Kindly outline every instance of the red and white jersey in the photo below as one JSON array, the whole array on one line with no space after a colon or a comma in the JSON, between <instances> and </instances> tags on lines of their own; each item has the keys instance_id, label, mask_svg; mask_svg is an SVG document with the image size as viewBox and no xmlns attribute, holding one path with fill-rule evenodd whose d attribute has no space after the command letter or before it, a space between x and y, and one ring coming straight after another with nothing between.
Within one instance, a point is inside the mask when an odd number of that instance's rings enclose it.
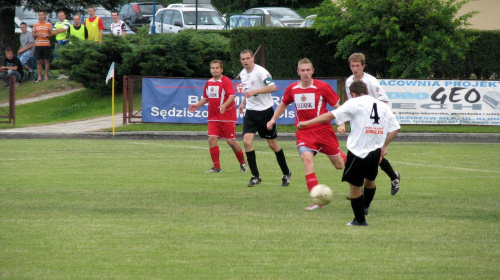
<instances>
[{"instance_id":1,"label":"red and white jersey","mask_svg":"<svg viewBox=\"0 0 500 280\"><path fill-rule=\"evenodd\" d=\"M387 95L383 89L380 85L377 79L373 76L367 73L363 73L363 77L360 79L366 84L368 91L368 95L373 97L383 102L388 103L389 99ZM349 87L352 83L354 80L354 75L351 75L346 81L345 88L348 99L352 99L352 95L350 93Z\"/></svg>"},{"instance_id":2,"label":"red and white jersey","mask_svg":"<svg viewBox=\"0 0 500 280\"><path fill-rule=\"evenodd\" d=\"M338 96L328 83L314 79L311 85L307 87L302 87L300 81L290 84L285 91L282 101L285 105L288 105L295 101L296 113L295 126L301 121L307 121L329 111L326 108L327 103L333 107L338 104L339 100ZM306 129L314 128L320 126L331 126L330 121L309 126Z\"/></svg>"},{"instance_id":3,"label":"red and white jersey","mask_svg":"<svg viewBox=\"0 0 500 280\"><path fill-rule=\"evenodd\" d=\"M119 22L112 22L110 25L110 30L111 34L116 35L121 35L124 33L126 33L126 28L125 23L121 20L117 21Z\"/></svg>"},{"instance_id":4,"label":"red and white jersey","mask_svg":"<svg viewBox=\"0 0 500 280\"><path fill-rule=\"evenodd\" d=\"M204 88L203 97L204 98L208 99L208 121L235 122L237 121L236 108L234 101L228 106L223 114L220 113L220 106L224 104L230 96L234 96L235 95L232 82L228 77L222 76L220 80L215 80L212 78L208 80Z\"/></svg>"},{"instance_id":5,"label":"red and white jersey","mask_svg":"<svg viewBox=\"0 0 500 280\"><path fill-rule=\"evenodd\" d=\"M382 147L386 140L387 134L400 128L400 125L387 104L368 95L363 95L349 100L336 109L331 112L339 122L343 122L350 121L351 130L347 140L347 149L360 158L365 158L370 152Z\"/></svg>"}]
</instances>

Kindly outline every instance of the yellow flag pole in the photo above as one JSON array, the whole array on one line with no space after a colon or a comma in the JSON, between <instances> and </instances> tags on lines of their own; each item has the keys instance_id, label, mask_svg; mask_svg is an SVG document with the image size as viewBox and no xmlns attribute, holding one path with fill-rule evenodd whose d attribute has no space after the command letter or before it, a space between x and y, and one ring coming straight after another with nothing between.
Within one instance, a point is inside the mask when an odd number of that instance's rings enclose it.
<instances>
[{"instance_id":1,"label":"yellow flag pole","mask_svg":"<svg viewBox=\"0 0 500 280\"><path fill-rule=\"evenodd\" d=\"M115 133L115 79L113 74L112 81L112 134L114 137Z\"/></svg>"}]
</instances>

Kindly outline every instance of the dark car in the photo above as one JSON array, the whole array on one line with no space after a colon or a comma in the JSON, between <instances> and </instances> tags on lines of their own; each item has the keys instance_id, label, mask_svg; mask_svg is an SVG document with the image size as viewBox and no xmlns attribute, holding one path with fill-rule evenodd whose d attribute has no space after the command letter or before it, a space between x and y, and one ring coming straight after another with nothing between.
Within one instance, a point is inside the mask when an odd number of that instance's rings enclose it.
<instances>
[{"instance_id":1,"label":"dark car","mask_svg":"<svg viewBox=\"0 0 500 280\"><path fill-rule=\"evenodd\" d=\"M164 7L160 4L156 3L156 10L153 9L153 2L143 2L139 3L130 3L123 6L120 12L120 19L124 21L131 29L135 30L140 27L145 25L149 25L151 21L153 16L159 9Z\"/></svg>"}]
</instances>

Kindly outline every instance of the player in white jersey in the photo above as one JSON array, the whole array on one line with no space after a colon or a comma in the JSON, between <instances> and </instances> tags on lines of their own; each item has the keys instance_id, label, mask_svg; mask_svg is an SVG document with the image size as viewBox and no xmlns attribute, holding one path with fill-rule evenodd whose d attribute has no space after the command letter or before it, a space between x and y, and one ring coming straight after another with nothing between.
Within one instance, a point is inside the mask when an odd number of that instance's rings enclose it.
<instances>
[{"instance_id":1,"label":"player in white jersey","mask_svg":"<svg viewBox=\"0 0 500 280\"><path fill-rule=\"evenodd\" d=\"M126 35L126 27L125 23L121 20L120 21L118 12L114 11L111 14L113 21L110 25L110 28L111 34L118 36L122 36L125 37Z\"/></svg>"},{"instance_id":2,"label":"player in white jersey","mask_svg":"<svg viewBox=\"0 0 500 280\"><path fill-rule=\"evenodd\" d=\"M348 60L350 68L353 74L347 80L345 84L346 93L349 100L352 98L349 88L353 81L360 80L366 84L369 95L387 104L388 104L389 100L387 95L375 77L369 74L364 72L365 64L365 56L361 53L353 53ZM395 195L399 191L401 174L394 171L389 161L384 157L380 164L381 169L391 178L391 195ZM338 131L341 134L345 132L345 127L343 124L339 126ZM345 198L350 199L350 194Z\"/></svg>"},{"instance_id":3,"label":"player in white jersey","mask_svg":"<svg viewBox=\"0 0 500 280\"><path fill-rule=\"evenodd\" d=\"M244 97L238 109L242 115L246 104L246 109L243 124L243 141L247 158L247 162L253 176L247 186L252 187L262 182L256 162L256 156L253 144L255 133L258 132L260 137L266 139L270 148L273 150L283 175L281 186L285 187L289 185L291 173L287 165L285 156L283 150L276 140L277 136L276 124L271 130L267 130L267 123L272 117L274 113L272 97L271 93L276 91L276 86L271 76L267 70L259 65L255 64L252 50L245 49L240 54L240 60L244 68L240 73L241 83L244 89Z\"/></svg>"},{"instance_id":4,"label":"player in white jersey","mask_svg":"<svg viewBox=\"0 0 500 280\"><path fill-rule=\"evenodd\" d=\"M342 181L347 181L350 186L350 192L352 197L351 204L355 218L347 226L368 226L365 217L372 200L375 194L375 182L378 172L378 164L387 153L387 147L399 132L400 126L388 105L368 95L368 91L366 85L361 81L354 81L350 86L350 91L354 98L347 101L337 109L319 116L311 120L299 123L297 127L301 129L313 124L319 123L336 119L341 122L350 121L351 127L351 132L348 137L347 143L348 153L343 175Z\"/></svg>"}]
</instances>

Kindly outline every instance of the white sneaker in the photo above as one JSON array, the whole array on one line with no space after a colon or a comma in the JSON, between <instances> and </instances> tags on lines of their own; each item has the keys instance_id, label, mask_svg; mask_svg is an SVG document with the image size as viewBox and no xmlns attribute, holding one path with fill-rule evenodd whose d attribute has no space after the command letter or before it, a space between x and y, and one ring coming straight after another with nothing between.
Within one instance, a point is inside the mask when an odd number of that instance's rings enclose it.
<instances>
[{"instance_id":1,"label":"white sneaker","mask_svg":"<svg viewBox=\"0 0 500 280\"><path fill-rule=\"evenodd\" d=\"M306 210L313 210L322 209L322 206L316 205L318 204L314 204L310 206L303 208Z\"/></svg>"}]
</instances>

